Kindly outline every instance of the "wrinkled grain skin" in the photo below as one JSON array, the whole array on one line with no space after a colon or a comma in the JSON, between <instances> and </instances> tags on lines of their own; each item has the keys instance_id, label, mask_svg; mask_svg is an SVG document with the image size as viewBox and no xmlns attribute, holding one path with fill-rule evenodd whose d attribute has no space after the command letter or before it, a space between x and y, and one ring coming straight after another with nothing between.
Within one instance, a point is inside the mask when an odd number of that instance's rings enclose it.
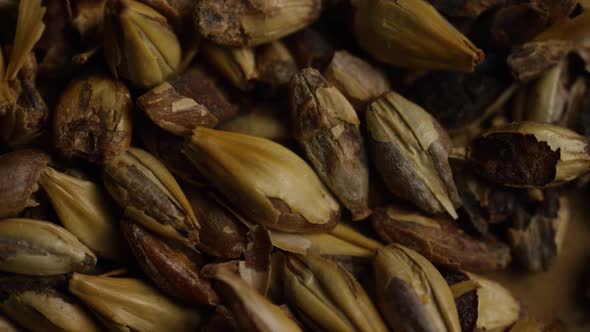
<instances>
[{"instance_id":1,"label":"wrinkled grain skin","mask_svg":"<svg viewBox=\"0 0 590 332\"><path fill-rule=\"evenodd\" d=\"M19 150L0 155L0 218L16 217L21 212L28 207L36 206L37 204L31 196L38 190L38 181L42 172L46 167L50 157L41 151L31 150Z\"/></svg>"},{"instance_id":2,"label":"wrinkled grain skin","mask_svg":"<svg viewBox=\"0 0 590 332\"><path fill-rule=\"evenodd\" d=\"M192 248L199 240L199 226L187 201L173 177L159 161L145 152L132 148L131 150L113 160L104 167L103 176L105 187L121 207L133 210L132 219L141 223L145 226L162 235L179 240ZM158 178L158 174L165 176L165 178Z\"/></svg>"},{"instance_id":3,"label":"wrinkled grain skin","mask_svg":"<svg viewBox=\"0 0 590 332\"><path fill-rule=\"evenodd\" d=\"M318 19L321 12L321 0L279 0L269 1L239 0L205 0L197 2L195 10L194 23L197 31L206 38L218 44L233 46L255 46L277 40L283 37L303 28Z\"/></svg>"},{"instance_id":4,"label":"wrinkled grain skin","mask_svg":"<svg viewBox=\"0 0 590 332\"><path fill-rule=\"evenodd\" d=\"M201 278L199 274L201 257L198 253L184 247L172 244L164 239L159 238L131 220L125 219L122 223L123 233L131 250L142 269L153 282L168 295L185 302L201 305L212 305L217 304L219 300L209 281Z\"/></svg>"},{"instance_id":5,"label":"wrinkled grain skin","mask_svg":"<svg viewBox=\"0 0 590 332\"><path fill-rule=\"evenodd\" d=\"M67 158L79 157L92 162L104 163L128 149L131 142L131 114L133 107L129 90L122 82L107 77L107 76L94 75L86 78L76 79L69 83L60 99L54 114L53 132L55 147Z\"/></svg>"},{"instance_id":6,"label":"wrinkled grain skin","mask_svg":"<svg viewBox=\"0 0 590 332\"><path fill-rule=\"evenodd\" d=\"M347 208L352 212L354 221L363 219L371 213L368 207L369 174L364 143L359 127L360 122L352 107L341 93L327 82L317 70L309 68L301 71L294 76L291 82L291 106L295 137L303 147L306 156L320 177L343 204Z\"/></svg>"},{"instance_id":7,"label":"wrinkled grain skin","mask_svg":"<svg viewBox=\"0 0 590 332\"><path fill-rule=\"evenodd\" d=\"M181 75L169 81L162 83L138 98L137 103L138 107L147 114L152 121L162 128L173 134L181 136L190 134L196 126L214 127L218 124L234 116L237 112L237 107L230 102L215 80L199 68L192 68Z\"/></svg>"},{"instance_id":8,"label":"wrinkled grain skin","mask_svg":"<svg viewBox=\"0 0 590 332\"><path fill-rule=\"evenodd\" d=\"M493 240L478 239L467 234L455 225L453 221L443 217L426 217L404 209L391 206L377 209L371 217L374 229L383 240L388 243L399 243L415 250L436 264L453 269L463 269L471 271L494 271L506 268L511 261L511 256L509 247L503 243Z\"/></svg>"},{"instance_id":9,"label":"wrinkled grain skin","mask_svg":"<svg viewBox=\"0 0 590 332\"><path fill-rule=\"evenodd\" d=\"M34 54L30 53L27 57L23 66L17 76L16 80L8 82L16 99L11 103L2 102L0 105L0 141L5 144L14 147L25 146L37 140L45 131L48 124L50 112L46 104L36 86L37 64Z\"/></svg>"},{"instance_id":10,"label":"wrinkled grain skin","mask_svg":"<svg viewBox=\"0 0 590 332\"><path fill-rule=\"evenodd\" d=\"M246 229L238 219L213 199L209 193L192 188L186 188L184 191L201 226L200 233L201 242L198 245L198 249L210 255L221 258L240 258L246 247Z\"/></svg>"},{"instance_id":11,"label":"wrinkled grain skin","mask_svg":"<svg viewBox=\"0 0 590 332\"><path fill-rule=\"evenodd\" d=\"M560 157L560 150L553 151L548 144L537 140L534 135L528 135L516 133L498 133L475 139L471 144L470 160L477 175L487 180L501 184L544 186L555 180L557 167Z\"/></svg>"}]
</instances>

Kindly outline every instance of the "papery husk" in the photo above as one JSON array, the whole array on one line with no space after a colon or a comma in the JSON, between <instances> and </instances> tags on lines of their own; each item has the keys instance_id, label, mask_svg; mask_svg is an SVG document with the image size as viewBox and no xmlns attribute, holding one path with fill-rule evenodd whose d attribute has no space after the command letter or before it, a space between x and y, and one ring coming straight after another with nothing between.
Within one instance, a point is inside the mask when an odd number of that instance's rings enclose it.
<instances>
[{"instance_id":1,"label":"papery husk","mask_svg":"<svg viewBox=\"0 0 590 332\"><path fill-rule=\"evenodd\" d=\"M360 46L366 50L379 60L400 67L419 69L435 69L471 72L484 58L483 52L475 46L434 9L426 0L369 0L367 1L353 1L354 13L354 30L355 36Z\"/></svg>"},{"instance_id":2,"label":"papery husk","mask_svg":"<svg viewBox=\"0 0 590 332\"><path fill-rule=\"evenodd\" d=\"M254 82L259 76L256 66L256 57L253 49L249 47L231 47L213 44L209 42L204 42L201 49L206 60L211 63L216 70L237 88L243 91L251 91L254 87Z\"/></svg>"},{"instance_id":3,"label":"papery husk","mask_svg":"<svg viewBox=\"0 0 590 332\"><path fill-rule=\"evenodd\" d=\"M271 231L271 238L274 246L282 250L303 255L310 253L326 257L335 256L339 256L362 257L367 258L373 256L375 251L383 245L372 239L365 236L349 227L339 223L331 232L295 234L277 231Z\"/></svg>"},{"instance_id":4,"label":"papery husk","mask_svg":"<svg viewBox=\"0 0 590 332\"><path fill-rule=\"evenodd\" d=\"M590 171L590 158L588 146L590 140L568 129L554 125L523 121L510 124L488 130L483 133L473 140L470 146L468 155L476 174L492 182L515 187L532 187L541 188L555 186L572 180Z\"/></svg>"},{"instance_id":5,"label":"papery husk","mask_svg":"<svg viewBox=\"0 0 590 332\"><path fill-rule=\"evenodd\" d=\"M295 255L288 255L285 259L283 270L284 289L287 298L294 308L309 320L313 321L314 325L326 331L388 331L377 310L362 287L349 272L331 261L311 254L305 256Z\"/></svg>"},{"instance_id":6,"label":"papery husk","mask_svg":"<svg viewBox=\"0 0 590 332\"><path fill-rule=\"evenodd\" d=\"M189 203L174 177L160 161L148 153L138 148L130 148L129 150L121 154L106 164L103 170L103 179L106 188L120 206L126 209L126 216L158 234L181 242L190 247L194 247L199 241L199 224Z\"/></svg>"},{"instance_id":7,"label":"papery husk","mask_svg":"<svg viewBox=\"0 0 590 332\"><path fill-rule=\"evenodd\" d=\"M271 262L271 255L273 248L270 236L270 232L262 226L257 225L250 229L247 235L247 243L244 254L244 261L240 261L238 267L240 276L252 287L265 296L267 296L271 282L272 267Z\"/></svg>"},{"instance_id":8,"label":"papery husk","mask_svg":"<svg viewBox=\"0 0 590 332\"><path fill-rule=\"evenodd\" d=\"M390 192L395 195L411 202L424 211L433 214L447 212L452 218L457 219L456 209L461 204L448 161L448 152L450 148L450 141L446 132L434 118L423 109L393 91L384 95L369 105L365 115L367 126L367 137L372 159L376 167Z\"/></svg>"},{"instance_id":9,"label":"papery husk","mask_svg":"<svg viewBox=\"0 0 590 332\"><path fill-rule=\"evenodd\" d=\"M129 90L122 82L103 75L91 75L86 77L72 80L65 89L53 113L53 135L54 143L59 152L67 158L79 157L94 162L103 163L128 149L131 143L132 129L132 116L133 104Z\"/></svg>"},{"instance_id":10,"label":"papery husk","mask_svg":"<svg viewBox=\"0 0 590 332\"><path fill-rule=\"evenodd\" d=\"M207 277L214 279L217 283L225 303L229 303L231 309L241 331L262 332L266 332L283 331L287 332L296 331L301 331L300 327L277 306L273 304L266 298L251 287L228 267L221 265L215 265L203 268L203 274Z\"/></svg>"},{"instance_id":11,"label":"papery husk","mask_svg":"<svg viewBox=\"0 0 590 332\"><path fill-rule=\"evenodd\" d=\"M457 310L452 293L445 280L432 264L425 258L414 251L399 245L395 244L378 250L374 262L377 292L380 308L390 327L399 332L412 331L441 331L457 332L461 331Z\"/></svg>"},{"instance_id":12,"label":"papery husk","mask_svg":"<svg viewBox=\"0 0 590 332\"><path fill-rule=\"evenodd\" d=\"M52 168L48 168L41 174L40 183L47 194L62 224L83 243L99 256L112 260L121 260L124 256L123 242L118 225L115 208L106 191L95 183L81 179L59 172Z\"/></svg>"},{"instance_id":13,"label":"papery husk","mask_svg":"<svg viewBox=\"0 0 590 332\"><path fill-rule=\"evenodd\" d=\"M7 64L4 80L10 81L16 79L16 76L27 60L28 54L32 51L35 44L40 39L42 34L45 29L45 25L42 20L46 10L45 6L41 6L41 0L25 0L19 2L19 6L16 31L10 56L10 60Z\"/></svg>"},{"instance_id":14,"label":"papery husk","mask_svg":"<svg viewBox=\"0 0 590 332\"><path fill-rule=\"evenodd\" d=\"M196 167L225 198L247 218L271 229L290 232L304 232L334 229L340 217L339 206L310 167L301 159L283 146L266 139L235 133L197 127L184 146L183 151Z\"/></svg>"},{"instance_id":15,"label":"papery husk","mask_svg":"<svg viewBox=\"0 0 590 332\"><path fill-rule=\"evenodd\" d=\"M218 44L234 46L255 46L274 41L303 28L318 19L321 12L321 1L317 0L226 0L222 1L212 0L198 1L195 11L194 20L195 26L200 34Z\"/></svg>"},{"instance_id":16,"label":"papery husk","mask_svg":"<svg viewBox=\"0 0 590 332\"><path fill-rule=\"evenodd\" d=\"M521 305L508 290L498 283L484 278L471 273L465 273L470 279L477 283L478 287L476 291L478 299L478 315L476 325L480 330L493 332L496 331L503 331L514 323L519 319L521 312Z\"/></svg>"},{"instance_id":17,"label":"papery husk","mask_svg":"<svg viewBox=\"0 0 590 332\"><path fill-rule=\"evenodd\" d=\"M323 73L326 79L336 87L355 107L360 112L365 111L364 106L369 102L383 94L391 90L391 85L385 72L362 59L352 54L345 50L338 50L334 55Z\"/></svg>"},{"instance_id":18,"label":"papery husk","mask_svg":"<svg viewBox=\"0 0 590 332\"><path fill-rule=\"evenodd\" d=\"M159 332L164 331L183 331L194 330L199 326L201 319L200 314L193 308L182 307L168 299L148 284L138 279L128 278L119 278L99 276L91 276L74 273L69 282L69 291L80 299L86 306L92 310L104 321L108 322L112 330L131 331Z\"/></svg>"},{"instance_id":19,"label":"papery husk","mask_svg":"<svg viewBox=\"0 0 590 332\"><path fill-rule=\"evenodd\" d=\"M294 135L303 148L305 155L319 176L344 206L351 211L353 220L364 220L370 213L369 204L369 171L364 141L360 131L360 121L352 106L340 91L329 83L316 69L307 68L298 72L291 80L290 86L291 96L291 113Z\"/></svg>"},{"instance_id":20,"label":"papery husk","mask_svg":"<svg viewBox=\"0 0 590 332\"><path fill-rule=\"evenodd\" d=\"M104 28L104 44L106 60L113 75L129 80L135 86L141 88L150 88L162 82L176 73L180 64L182 52L179 40L169 24L166 18L150 7L133 0L108 0L105 7Z\"/></svg>"},{"instance_id":21,"label":"papery husk","mask_svg":"<svg viewBox=\"0 0 590 332\"><path fill-rule=\"evenodd\" d=\"M96 322L91 314L79 303L66 294L49 285L44 285L42 281L38 282L34 279L11 279L2 281L1 292L3 297L0 303L0 310L21 326L25 327L28 331L37 332L57 331L74 332L78 331L99 332L103 331L102 327ZM12 331L3 327L0 322L0 330L4 332Z\"/></svg>"},{"instance_id":22,"label":"papery husk","mask_svg":"<svg viewBox=\"0 0 590 332\"><path fill-rule=\"evenodd\" d=\"M273 266L271 263L271 254L273 247L270 237L269 231L259 225L253 225L249 230L247 234L247 243L244 252L244 258L240 260L233 260L221 263L213 263L203 268L204 271L215 271L222 268L227 270L237 275L250 287L262 295L267 296L272 282Z\"/></svg>"},{"instance_id":23,"label":"papery husk","mask_svg":"<svg viewBox=\"0 0 590 332\"><path fill-rule=\"evenodd\" d=\"M0 220L0 270L20 274L38 276L63 274L73 272L92 270L96 264L96 257L93 252L81 243L75 236L65 229L50 222L36 220L15 218Z\"/></svg>"}]
</instances>

